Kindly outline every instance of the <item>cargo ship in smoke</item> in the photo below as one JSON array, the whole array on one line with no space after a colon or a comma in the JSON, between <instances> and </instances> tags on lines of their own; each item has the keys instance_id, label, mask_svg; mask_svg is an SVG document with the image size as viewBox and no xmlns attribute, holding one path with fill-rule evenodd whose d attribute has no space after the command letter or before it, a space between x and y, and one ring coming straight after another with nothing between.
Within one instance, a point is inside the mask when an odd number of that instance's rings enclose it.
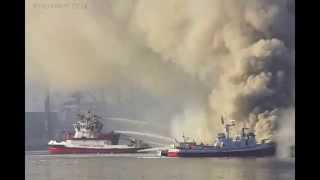
<instances>
[{"instance_id":1,"label":"cargo ship in smoke","mask_svg":"<svg viewBox=\"0 0 320 180\"><path fill-rule=\"evenodd\" d=\"M74 130L75 133L65 133L64 140L60 141L55 140L51 140L48 144L48 149L49 153L54 154L67 154L90 153L136 153L140 150L150 148L150 146L140 140L137 140L131 137L128 144L119 144L119 139L121 134L113 132L106 133L102 133L103 124L99 121L100 117L89 111L85 114L79 114L80 120L73 124Z\"/></svg>"},{"instance_id":2,"label":"cargo ship in smoke","mask_svg":"<svg viewBox=\"0 0 320 180\"><path fill-rule=\"evenodd\" d=\"M222 119L222 123L224 126L225 133L218 133L215 142L211 145L197 144L193 141L188 141L188 138L183 136L184 141L180 142L176 141L178 143L171 145L170 149L160 151L160 155L171 157L246 157L251 156L255 157L272 156L276 153L276 145L268 139L264 139L260 144L256 142L255 134L252 132L245 132L248 128L242 128L242 134L233 138L230 135L230 127L235 125L235 121L231 121L231 123L224 124L223 117Z\"/></svg>"}]
</instances>

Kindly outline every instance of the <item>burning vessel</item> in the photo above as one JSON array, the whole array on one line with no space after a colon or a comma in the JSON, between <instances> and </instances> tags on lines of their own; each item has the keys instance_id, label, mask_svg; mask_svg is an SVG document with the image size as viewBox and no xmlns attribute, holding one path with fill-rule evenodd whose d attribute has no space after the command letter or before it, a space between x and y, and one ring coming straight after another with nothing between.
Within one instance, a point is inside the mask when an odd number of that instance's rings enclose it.
<instances>
[{"instance_id":1,"label":"burning vessel","mask_svg":"<svg viewBox=\"0 0 320 180\"><path fill-rule=\"evenodd\" d=\"M230 136L230 127L235 125L235 121L232 121L229 123L224 124L223 117L222 119L222 123L224 126L225 133L218 133L215 142L211 145L198 144L194 141L188 141L188 138L183 136L184 141L180 142L176 141L177 143L172 145L169 149L161 151L160 154L164 156L173 157L241 157L252 156L256 157L267 156L271 156L275 154L276 150L276 146L273 142L268 139L261 140L261 143L257 143L254 132L246 132L247 128L242 128L242 134L237 136L234 138Z\"/></svg>"},{"instance_id":2,"label":"burning vessel","mask_svg":"<svg viewBox=\"0 0 320 180\"><path fill-rule=\"evenodd\" d=\"M74 133L66 133L63 141L51 140L48 144L48 149L49 153L54 154L67 154L90 153L136 153L140 150L150 148L150 146L142 141L131 138L128 144L119 144L120 134L115 132L103 133L101 131L103 128L103 124L99 121L100 117L89 111L85 114L78 114L80 120L73 124L74 129Z\"/></svg>"}]
</instances>

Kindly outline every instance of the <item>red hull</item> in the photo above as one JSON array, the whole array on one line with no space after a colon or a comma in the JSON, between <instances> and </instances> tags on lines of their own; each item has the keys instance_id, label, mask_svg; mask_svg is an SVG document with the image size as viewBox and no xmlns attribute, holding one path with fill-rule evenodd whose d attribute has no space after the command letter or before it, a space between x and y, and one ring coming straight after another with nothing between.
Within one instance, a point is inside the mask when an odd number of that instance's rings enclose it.
<instances>
[{"instance_id":1,"label":"red hull","mask_svg":"<svg viewBox=\"0 0 320 180\"><path fill-rule=\"evenodd\" d=\"M167 156L170 157L179 157L178 152L167 152Z\"/></svg>"},{"instance_id":2,"label":"red hull","mask_svg":"<svg viewBox=\"0 0 320 180\"><path fill-rule=\"evenodd\" d=\"M48 152L51 154L82 154L95 153L93 154L102 153L106 153L104 154L111 153L137 153L137 150L139 150L142 148L136 148L118 149L104 149L86 148L73 148L61 146L62 147L50 147L49 145L48 150Z\"/></svg>"}]
</instances>

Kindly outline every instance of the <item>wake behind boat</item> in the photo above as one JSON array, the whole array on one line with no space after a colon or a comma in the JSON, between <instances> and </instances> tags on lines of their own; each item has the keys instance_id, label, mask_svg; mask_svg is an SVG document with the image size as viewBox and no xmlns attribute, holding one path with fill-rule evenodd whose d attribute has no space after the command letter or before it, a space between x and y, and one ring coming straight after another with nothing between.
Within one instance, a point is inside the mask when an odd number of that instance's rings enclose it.
<instances>
[{"instance_id":1,"label":"wake behind boat","mask_svg":"<svg viewBox=\"0 0 320 180\"><path fill-rule=\"evenodd\" d=\"M131 138L128 140L131 141L127 144L119 144L120 133L114 133L116 132L102 133L103 124L99 121L100 117L89 111L85 114L80 114L79 116L80 120L73 124L74 129L75 133L65 133L64 140L60 141L55 140L51 140L48 144L48 152L52 154L67 154L90 153L136 153L140 150L150 148L150 146L142 141Z\"/></svg>"}]
</instances>

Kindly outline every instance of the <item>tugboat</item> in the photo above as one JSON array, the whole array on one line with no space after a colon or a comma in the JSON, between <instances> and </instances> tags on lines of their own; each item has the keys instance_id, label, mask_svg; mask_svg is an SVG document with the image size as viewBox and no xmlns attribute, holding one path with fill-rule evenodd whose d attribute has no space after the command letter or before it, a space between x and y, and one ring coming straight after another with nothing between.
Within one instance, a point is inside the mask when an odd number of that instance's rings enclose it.
<instances>
[{"instance_id":1,"label":"tugboat","mask_svg":"<svg viewBox=\"0 0 320 180\"><path fill-rule=\"evenodd\" d=\"M120 134L112 132L108 133L100 133L103 128L103 124L98 120L102 118L98 116L89 111L85 114L79 114L80 121L75 122L73 125L75 132L74 134L70 133L66 133L63 141L51 140L48 144L48 149L49 153L54 154L67 154L90 153L136 153L140 150L150 148L148 144L144 143L140 140L137 140L130 137L129 142L130 143L121 145L119 143Z\"/></svg>"},{"instance_id":2,"label":"tugboat","mask_svg":"<svg viewBox=\"0 0 320 180\"><path fill-rule=\"evenodd\" d=\"M230 127L235 126L235 121L231 119L230 123L224 124L224 121L222 117L222 123L224 126L225 133L218 133L215 142L211 145L197 144L193 141L187 141L187 138L183 136L184 141L180 142L176 141L177 143L173 145L169 149L161 151L160 153L162 156L175 157L246 157L251 156L255 157L272 156L276 153L276 145L268 139L264 139L261 143L257 143L253 132L246 132L247 128L242 128L242 134L234 138L230 137Z\"/></svg>"}]
</instances>

